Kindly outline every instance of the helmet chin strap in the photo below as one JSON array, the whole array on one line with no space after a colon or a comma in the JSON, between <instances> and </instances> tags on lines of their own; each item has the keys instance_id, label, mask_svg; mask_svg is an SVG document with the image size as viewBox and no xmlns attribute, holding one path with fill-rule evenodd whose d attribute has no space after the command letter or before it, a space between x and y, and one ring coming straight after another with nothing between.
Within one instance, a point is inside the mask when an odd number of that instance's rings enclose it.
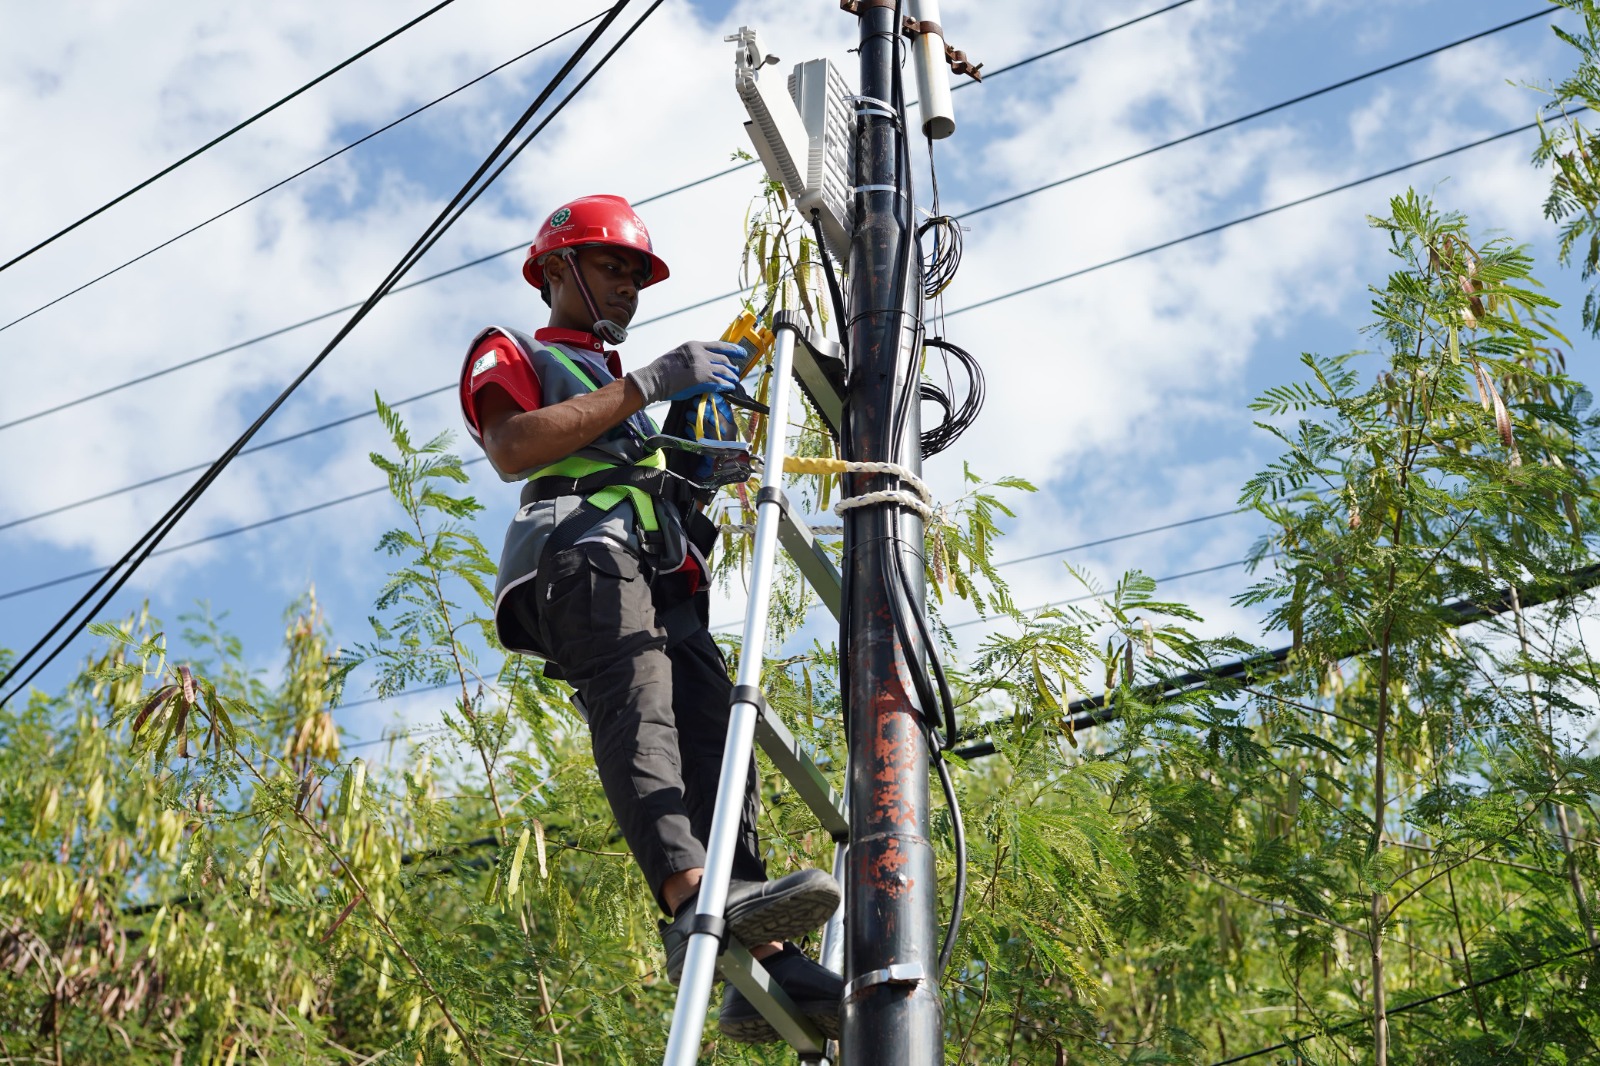
<instances>
[{"instance_id":1,"label":"helmet chin strap","mask_svg":"<svg viewBox=\"0 0 1600 1066\"><path fill-rule=\"evenodd\" d=\"M576 249L568 248L557 252L567 263L589 314L593 320L592 333L605 343L613 346L620 345L626 341L628 332L626 328L608 319L602 318L597 305L577 261Z\"/></svg>"}]
</instances>

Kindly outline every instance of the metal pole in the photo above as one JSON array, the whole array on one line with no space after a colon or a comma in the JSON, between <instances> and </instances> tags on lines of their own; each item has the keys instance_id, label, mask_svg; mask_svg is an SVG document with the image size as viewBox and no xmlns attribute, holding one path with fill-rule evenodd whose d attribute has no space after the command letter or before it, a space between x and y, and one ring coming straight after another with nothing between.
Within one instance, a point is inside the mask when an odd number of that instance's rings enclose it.
<instances>
[{"instance_id":1,"label":"metal pole","mask_svg":"<svg viewBox=\"0 0 1600 1066\"><path fill-rule=\"evenodd\" d=\"M771 493L781 490L791 388L796 326L791 315L779 314L776 328L765 462L755 533L748 602L735 686L760 687L768 629L768 610L776 566L781 504ZM696 914L723 917L759 709L752 701L733 700L703 878L700 886ZM668 1066L694 1066L697 1060L706 1013L716 969L718 939L707 932L690 936L664 1063Z\"/></svg>"},{"instance_id":2,"label":"metal pole","mask_svg":"<svg viewBox=\"0 0 1600 1066\"><path fill-rule=\"evenodd\" d=\"M943 1008L938 987L937 878L929 831L929 769L927 743L906 664L909 652L898 639L888 597L904 595L885 581L887 554L901 550L899 538L914 539L911 549L920 555L920 525L887 506L847 511L844 548L848 592L845 634L849 726L851 843L846 866L846 990L840 1058L851 1066L936 1066L943 1062ZM897 452L896 400L902 389L915 387L916 368L898 367L907 305L916 308L920 293L902 266L913 223L909 194L900 183L898 124L873 101L892 101L901 39L893 0L864 0L860 7L861 73L854 172L857 225L851 249L850 364L845 416L847 460L885 460ZM897 486L882 475L857 475L848 480L851 495ZM921 565L910 565L914 591L922 585Z\"/></svg>"}]
</instances>

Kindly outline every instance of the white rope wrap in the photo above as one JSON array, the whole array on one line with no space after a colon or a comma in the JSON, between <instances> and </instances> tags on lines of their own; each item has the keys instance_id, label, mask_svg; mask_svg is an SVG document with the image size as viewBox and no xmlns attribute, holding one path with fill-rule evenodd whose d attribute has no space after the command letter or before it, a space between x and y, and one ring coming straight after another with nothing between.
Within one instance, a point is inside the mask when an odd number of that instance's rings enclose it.
<instances>
[{"instance_id":1,"label":"white rope wrap","mask_svg":"<svg viewBox=\"0 0 1600 1066\"><path fill-rule=\"evenodd\" d=\"M835 504L833 513L842 515L851 510L873 506L890 505L914 512L926 522L931 522L935 516L933 495L927 485L913 472L898 463L867 461L863 462L849 462L842 464L848 473L878 473L890 475L901 481L905 488L892 490L880 490L842 499Z\"/></svg>"},{"instance_id":2,"label":"white rope wrap","mask_svg":"<svg viewBox=\"0 0 1600 1066\"><path fill-rule=\"evenodd\" d=\"M851 510L872 506L885 505L892 505L915 512L925 521L932 521L935 511L917 495L904 490L881 490L843 499L837 502L833 509L836 514L842 515Z\"/></svg>"},{"instance_id":3,"label":"white rope wrap","mask_svg":"<svg viewBox=\"0 0 1600 1066\"><path fill-rule=\"evenodd\" d=\"M899 464L887 462L864 461L862 462L847 462L842 464L846 472L855 473L879 473L894 476L919 497L923 503L932 506L934 502L934 498L928 486L917 475L907 468ZM880 495L875 493L861 497L873 495Z\"/></svg>"}]
</instances>

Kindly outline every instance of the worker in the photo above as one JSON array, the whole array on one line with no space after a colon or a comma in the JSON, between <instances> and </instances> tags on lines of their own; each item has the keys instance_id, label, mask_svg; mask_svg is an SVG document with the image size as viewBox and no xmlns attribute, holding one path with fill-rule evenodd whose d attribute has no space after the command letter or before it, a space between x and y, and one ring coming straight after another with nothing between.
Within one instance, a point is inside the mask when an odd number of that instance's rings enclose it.
<instances>
[{"instance_id":1,"label":"worker","mask_svg":"<svg viewBox=\"0 0 1600 1066\"><path fill-rule=\"evenodd\" d=\"M642 221L622 197L594 194L566 204L544 219L522 269L549 309L548 325L530 336L505 326L487 328L470 344L459 393L467 427L503 480L524 482L500 561L494 603L496 632L506 649L543 657L547 673L570 682L588 724L597 771L615 818L660 908L669 979L679 982L703 873L733 689L723 655L706 628L708 557L717 530L692 501L697 487L665 469L661 453L644 445L657 432L644 407L733 389L739 378L737 345L689 341L625 375L613 346L623 343L642 290L669 277ZM725 911L727 933L745 945L802 1011L827 1035L838 1036L842 980L789 942L824 925L841 901L837 882L823 870L805 869L768 881L757 832L757 771L751 758ZM731 984L719 1012L722 1031L731 1040L758 1043L779 1036Z\"/></svg>"}]
</instances>

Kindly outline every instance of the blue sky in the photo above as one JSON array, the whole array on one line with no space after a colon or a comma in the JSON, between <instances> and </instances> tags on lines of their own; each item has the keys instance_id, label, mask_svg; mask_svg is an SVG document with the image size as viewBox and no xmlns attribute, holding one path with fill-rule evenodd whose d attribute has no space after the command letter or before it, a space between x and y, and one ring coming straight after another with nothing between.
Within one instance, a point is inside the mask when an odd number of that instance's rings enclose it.
<instances>
[{"instance_id":1,"label":"blue sky","mask_svg":"<svg viewBox=\"0 0 1600 1066\"><path fill-rule=\"evenodd\" d=\"M936 489L954 494L963 459L985 475L1022 474L1040 484L998 555L1010 558L1226 509L1273 450L1245 410L1251 395L1297 375L1299 352L1362 348L1368 286L1389 269L1381 240L1362 220L1409 184L1532 247L1549 290L1567 305L1575 373L1590 377L1593 345L1576 327L1581 281L1557 266L1525 135L949 321L947 334L985 361L991 394L981 425L929 468ZM0 336L0 422L358 299L392 263L551 70L560 47L522 63L254 205ZM936 152L945 205L960 211L1544 8L1541 0L1200 1L955 95L960 130ZM1540 102L1522 83L1561 76L1572 60L1543 19L1261 120L973 218L952 309L1521 124ZM328 18L310 0L243 12L177 3L159 20L34 4L1 45L0 116L18 146L0 164L12 209L0 218L0 250L14 253L425 7L352 2ZM832 0L669 3L421 267L423 274L526 239L549 207L587 190L642 197L722 169L744 141L724 34L748 22L786 62L827 54L854 77L853 25ZM465 0L59 244L0 275L4 322L563 28L575 14L534 12L506 0ZM0 483L0 523L214 456L335 329L331 320L0 434L10 473ZM242 636L257 667L276 670L284 606L312 582L342 642L366 638L365 617L384 570L372 546L398 515L379 495L162 558L120 596L118 614L145 598L168 620L203 598ZM536 326L541 308L510 256L389 300L264 431L264 440L368 408L374 389L393 399L451 383L467 340L485 323ZM240 461L171 539L178 543L379 484L364 455L382 440L375 420L369 419ZM740 222L755 182L745 171L642 209L675 276L645 295L644 318L735 288ZM111 560L180 492L181 479L1 532L0 593ZM1162 5L1158 2L945 2L951 42L995 68ZM1110 582L1126 566L1166 575L1240 559L1260 526L1241 516L1064 556ZM1208 617L1208 629L1258 637L1254 616L1231 605L1246 576L1233 569L1171 585ZM26 646L83 587L81 582L0 601L0 646ZM623 358L637 364L687 337L717 334L734 311L732 302L638 329ZM1007 570L1024 605L1072 595L1077 587L1056 557ZM473 490L490 508L479 530L493 549L516 495L478 468ZM353 708L344 724L368 736L394 713L425 721L438 709L423 696L400 707ZM459 425L448 394L404 409L419 436ZM718 622L738 617L737 596L717 604Z\"/></svg>"}]
</instances>

